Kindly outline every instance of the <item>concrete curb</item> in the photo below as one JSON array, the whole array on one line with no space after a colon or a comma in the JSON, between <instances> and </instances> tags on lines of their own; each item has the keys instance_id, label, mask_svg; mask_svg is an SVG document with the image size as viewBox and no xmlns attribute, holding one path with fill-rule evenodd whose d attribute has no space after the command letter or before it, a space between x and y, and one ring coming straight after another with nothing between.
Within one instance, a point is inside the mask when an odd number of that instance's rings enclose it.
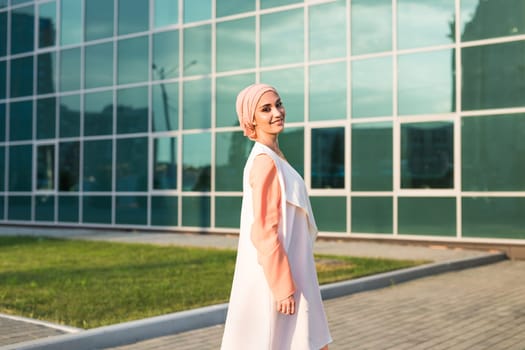
<instances>
[{"instance_id":1,"label":"concrete curb","mask_svg":"<svg viewBox=\"0 0 525 350\"><path fill-rule=\"evenodd\" d=\"M212 326L224 323L227 311L227 304L221 304L140 320L128 322L110 326L97 328L73 334L69 334L4 346L0 350L85 350L102 349L120 346L154 338ZM322 286L321 293L324 300L335 298L351 294L382 288L423 277L480 266L501 261L506 259L506 255L502 253L496 253L447 262L431 264L384 273L343 282L339 282Z\"/></svg>"}]
</instances>

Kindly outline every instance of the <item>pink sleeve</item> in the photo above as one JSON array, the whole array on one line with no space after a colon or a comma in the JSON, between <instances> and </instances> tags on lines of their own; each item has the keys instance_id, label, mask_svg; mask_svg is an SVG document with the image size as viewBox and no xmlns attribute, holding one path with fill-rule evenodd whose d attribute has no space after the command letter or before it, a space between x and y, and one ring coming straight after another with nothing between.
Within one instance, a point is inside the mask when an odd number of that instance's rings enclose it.
<instances>
[{"instance_id":1,"label":"pink sleeve","mask_svg":"<svg viewBox=\"0 0 525 350\"><path fill-rule=\"evenodd\" d=\"M281 300L291 295L295 292L295 286L286 252L278 236L278 228L281 217L281 191L276 168L272 159L266 155L260 155L255 158L250 174L250 183L253 193L253 198L254 220L251 231L251 239L258 252L258 261L262 266L268 283L276 300Z\"/></svg>"}]
</instances>

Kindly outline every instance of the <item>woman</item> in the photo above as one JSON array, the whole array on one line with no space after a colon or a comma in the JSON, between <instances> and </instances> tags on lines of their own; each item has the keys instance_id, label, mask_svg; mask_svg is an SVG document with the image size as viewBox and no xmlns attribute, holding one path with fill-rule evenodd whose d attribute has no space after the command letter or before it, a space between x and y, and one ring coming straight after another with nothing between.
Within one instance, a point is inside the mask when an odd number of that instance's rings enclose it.
<instances>
[{"instance_id":1,"label":"woman","mask_svg":"<svg viewBox=\"0 0 525 350\"><path fill-rule=\"evenodd\" d=\"M255 142L244 169L243 186L243 199L237 260L222 344L222 350L280 350L327 349L331 339L319 289L312 249L317 233L317 229L303 179L287 162L278 146L278 135L284 130L285 109L275 88L265 84L254 84L243 89L237 97L236 108L240 124L246 136Z\"/></svg>"}]
</instances>

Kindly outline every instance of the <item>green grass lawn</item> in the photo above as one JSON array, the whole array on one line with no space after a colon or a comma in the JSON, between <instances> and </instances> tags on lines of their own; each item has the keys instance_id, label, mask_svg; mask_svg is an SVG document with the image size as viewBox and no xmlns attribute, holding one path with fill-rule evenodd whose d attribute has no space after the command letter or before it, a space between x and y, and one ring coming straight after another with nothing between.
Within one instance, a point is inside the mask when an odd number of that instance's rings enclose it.
<instances>
[{"instance_id":1,"label":"green grass lawn","mask_svg":"<svg viewBox=\"0 0 525 350\"><path fill-rule=\"evenodd\" d=\"M0 237L0 312L39 319L81 328L91 328L159 315L228 301L234 267L236 251L226 250L100 242L26 237ZM321 284L353 278L416 265L423 262L327 256L315 256Z\"/></svg>"}]
</instances>

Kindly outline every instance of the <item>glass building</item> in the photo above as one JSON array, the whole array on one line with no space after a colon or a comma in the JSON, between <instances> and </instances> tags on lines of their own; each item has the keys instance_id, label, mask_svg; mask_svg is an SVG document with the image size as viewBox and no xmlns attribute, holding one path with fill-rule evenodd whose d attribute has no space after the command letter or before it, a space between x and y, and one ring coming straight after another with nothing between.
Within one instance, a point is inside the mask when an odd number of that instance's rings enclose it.
<instances>
[{"instance_id":1,"label":"glass building","mask_svg":"<svg viewBox=\"0 0 525 350\"><path fill-rule=\"evenodd\" d=\"M287 109L287 127L279 142L291 164L304 176L321 233L327 236L525 243L525 0L159 0L0 0L0 224L11 224L114 228L159 229L201 232L237 232L242 194L242 169L252 144L240 133L234 107L236 93L246 85L261 81L277 86Z\"/></svg>"}]
</instances>

